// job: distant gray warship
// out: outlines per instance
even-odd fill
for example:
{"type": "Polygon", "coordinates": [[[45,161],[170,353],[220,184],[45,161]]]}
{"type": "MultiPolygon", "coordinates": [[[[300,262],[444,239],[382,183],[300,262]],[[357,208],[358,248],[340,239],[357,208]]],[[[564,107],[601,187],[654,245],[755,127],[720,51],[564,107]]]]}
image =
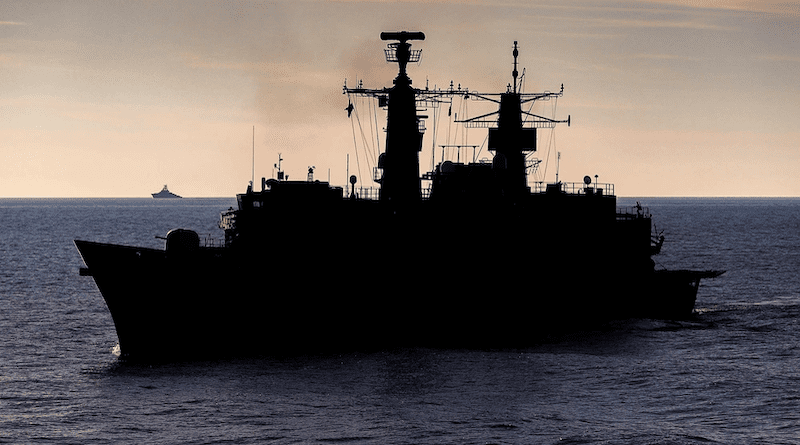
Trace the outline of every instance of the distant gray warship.
{"type": "Polygon", "coordinates": [[[180,198],[182,197],[173,193],[168,190],[167,185],[164,185],[163,189],[160,192],[151,194],[153,198],[180,198]]]}

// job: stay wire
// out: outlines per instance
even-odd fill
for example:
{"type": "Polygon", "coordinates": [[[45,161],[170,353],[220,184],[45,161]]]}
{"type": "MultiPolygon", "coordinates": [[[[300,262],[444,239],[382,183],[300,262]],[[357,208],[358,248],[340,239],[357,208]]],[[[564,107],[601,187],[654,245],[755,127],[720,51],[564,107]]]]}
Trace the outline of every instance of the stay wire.
{"type": "MultiPolygon", "coordinates": [[[[355,129],[355,124],[351,118],[351,122],[352,134],[353,134],[354,150],[357,165],[358,177],[360,180],[362,177],[361,171],[360,160],[358,154],[358,146],[355,129]]],[[[358,113],[354,106],[354,111],[358,120],[358,113]]],[[[350,97],[348,94],[348,100],[350,97]]]]}

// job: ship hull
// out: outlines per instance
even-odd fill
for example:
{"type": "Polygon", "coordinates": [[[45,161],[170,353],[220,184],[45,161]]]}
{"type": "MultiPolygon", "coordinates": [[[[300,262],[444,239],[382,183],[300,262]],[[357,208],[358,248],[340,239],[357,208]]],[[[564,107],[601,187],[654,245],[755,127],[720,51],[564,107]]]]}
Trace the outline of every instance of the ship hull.
{"type": "Polygon", "coordinates": [[[178,195],[176,195],[170,192],[166,192],[166,193],[162,191],[163,192],[155,193],[151,194],[152,197],[156,199],[178,199],[182,197],[178,195]]]}
{"type": "Polygon", "coordinates": [[[530,288],[531,273],[515,281],[475,280],[463,282],[417,279],[401,280],[390,290],[350,267],[338,267],[327,262],[267,261],[231,249],[201,248],[187,255],[168,255],[167,251],[84,241],[74,241],[106,303],[115,325],[123,357],[147,360],[317,352],[335,352],[421,346],[426,347],[498,348],[531,346],[552,333],[592,327],[615,318],[646,317],[677,319],[691,316],[700,279],[711,275],[703,272],[677,271],[576,280],[556,279],[557,286],[530,288]]]}

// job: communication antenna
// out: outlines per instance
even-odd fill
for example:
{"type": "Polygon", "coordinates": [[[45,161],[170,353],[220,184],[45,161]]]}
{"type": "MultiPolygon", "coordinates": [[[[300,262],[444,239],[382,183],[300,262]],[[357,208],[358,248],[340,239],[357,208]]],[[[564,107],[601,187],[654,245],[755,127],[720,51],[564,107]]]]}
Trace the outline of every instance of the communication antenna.
{"type": "Polygon", "coordinates": [[[517,46],[518,41],[514,41],[514,48],[512,53],[514,60],[514,68],[512,72],[513,82],[513,93],[516,94],[517,92],[517,77],[518,79],[517,59],[519,54],[517,46]]]}
{"type": "Polygon", "coordinates": [[[561,152],[557,152],[557,164],[556,179],[556,183],[559,183],[559,174],[560,164],[561,152]]]}
{"type": "Polygon", "coordinates": [[[279,155],[278,163],[273,166],[278,169],[277,175],[277,179],[278,181],[282,181],[285,179],[284,174],[284,173],[281,169],[281,165],[282,157],[280,152],[279,155]]]}
{"type": "Polygon", "coordinates": [[[252,162],[251,181],[251,187],[254,183],[254,159],[255,155],[254,146],[254,127],[253,125],[252,153],[252,162]]]}

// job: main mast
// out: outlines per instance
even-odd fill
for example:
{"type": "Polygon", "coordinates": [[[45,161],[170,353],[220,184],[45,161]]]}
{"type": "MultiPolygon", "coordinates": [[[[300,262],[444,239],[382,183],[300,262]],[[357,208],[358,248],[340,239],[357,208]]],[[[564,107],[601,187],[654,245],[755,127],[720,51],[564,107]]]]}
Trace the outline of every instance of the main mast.
{"type": "Polygon", "coordinates": [[[517,88],[518,76],[518,61],[519,51],[515,40],[513,51],[513,66],[512,77],[513,86],[509,85],[506,92],[500,94],[499,100],[495,98],[498,94],[489,94],[470,92],[470,96],[498,103],[498,111],[460,121],[471,127],[489,127],[488,150],[494,151],[493,168],[505,198],[512,201],[517,201],[528,193],[527,178],[526,153],[537,151],[537,128],[552,128],[558,123],[569,123],[571,119],[557,120],[522,111],[522,104],[559,97],[563,94],[563,84],[560,92],[524,93],[517,88]],[[496,122],[489,118],[497,114],[496,122]]]}
{"type": "Polygon", "coordinates": [[[422,134],[419,129],[419,119],[416,113],[416,95],[406,71],[407,63],[419,60],[421,50],[411,51],[408,40],[424,40],[425,36],[422,32],[403,32],[381,32],[381,40],[395,40],[399,42],[389,44],[386,53],[387,62],[398,62],[399,72],[392,87],[388,92],[386,149],[382,159],[383,177],[381,183],[381,200],[403,205],[419,202],[421,198],[420,191],[419,154],[421,150],[422,134]]]}
{"type": "Polygon", "coordinates": [[[513,87],[506,92],[501,94],[498,115],[497,128],[489,130],[488,149],[496,152],[495,159],[495,168],[499,172],[505,193],[513,199],[520,194],[527,192],[527,182],[525,160],[525,152],[536,151],[536,128],[523,128],[521,104],[521,96],[517,89],[517,79],[518,75],[517,64],[518,53],[516,40],[513,48],[514,68],[512,73],[513,81],[513,87]]]}

